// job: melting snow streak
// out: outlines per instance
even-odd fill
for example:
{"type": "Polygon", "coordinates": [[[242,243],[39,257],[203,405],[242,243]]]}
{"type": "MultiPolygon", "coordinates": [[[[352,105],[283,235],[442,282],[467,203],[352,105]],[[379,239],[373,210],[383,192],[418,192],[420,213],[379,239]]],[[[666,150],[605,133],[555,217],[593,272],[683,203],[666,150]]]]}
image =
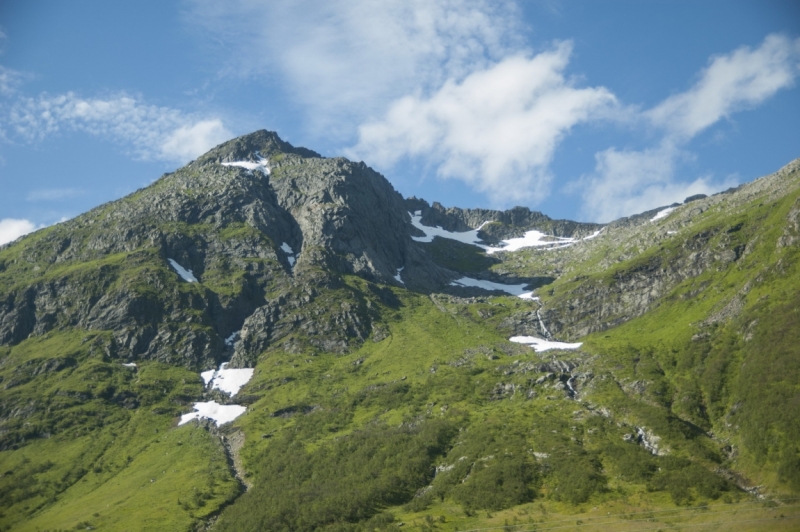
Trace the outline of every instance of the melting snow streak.
{"type": "MultiPolygon", "coordinates": [[[[423,232],[426,236],[418,237],[411,236],[416,242],[432,242],[435,237],[445,238],[480,247],[490,254],[505,251],[515,251],[529,247],[538,247],[546,249],[556,249],[569,246],[579,241],[578,239],[548,235],[536,230],[528,231],[521,237],[502,240],[500,248],[485,244],[477,233],[489,222],[484,222],[481,226],[473,230],[462,232],[454,232],[446,230],[439,226],[431,227],[422,225],[421,221],[422,215],[420,210],[410,214],[413,226],[423,232]]],[[[598,236],[603,229],[597,231],[582,240],[589,240],[598,236]]]]}
{"type": "Polygon", "coordinates": [[[677,207],[669,207],[658,212],[654,217],[649,220],[652,222],[654,222],[658,220],[666,217],[674,211],[677,207]]]}
{"type": "Polygon", "coordinates": [[[214,420],[218,426],[234,420],[246,411],[246,407],[238,405],[221,405],[213,401],[208,402],[194,403],[194,412],[182,415],[178,425],[182,425],[194,419],[206,418],[214,420]]]}
{"type": "Polygon", "coordinates": [[[199,282],[193,275],[192,270],[188,270],[179,265],[177,262],[172,259],[168,259],[171,265],[176,271],[185,281],[190,282],[199,282]]]}
{"type": "Polygon", "coordinates": [[[251,172],[255,170],[259,170],[266,175],[270,175],[270,170],[268,164],[268,160],[259,156],[258,160],[257,162],[247,161],[242,161],[226,162],[220,163],[224,166],[231,167],[231,166],[244,168],[251,172]]]}
{"type": "Polygon", "coordinates": [[[463,277],[450,283],[451,286],[474,287],[481,288],[487,290],[491,290],[502,291],[515,296],[519,297],[523,299],[538,300],[538,298],[532,296],[532,292],[525,289],[526,284],[512,285],[503,284],[485,280],[474,279],[467,277],[463,277]]]}
{"type": "Polygon", "coordinates": [[[583,343],[568,343],[552,341],[547,340],[531,336],[515,336],[508,339],[509,341],[524,344],[530,346],[537,352],[541,352],[553,349],[578,349],[583,343]]]}

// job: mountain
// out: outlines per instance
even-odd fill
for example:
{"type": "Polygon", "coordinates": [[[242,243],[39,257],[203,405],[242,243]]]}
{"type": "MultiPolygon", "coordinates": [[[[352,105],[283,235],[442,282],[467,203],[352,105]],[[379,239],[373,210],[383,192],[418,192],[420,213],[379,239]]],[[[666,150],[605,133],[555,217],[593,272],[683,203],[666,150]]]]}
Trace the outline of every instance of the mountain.
{"type": "MultiPolygon", "coordinates": [[[[260,131],[225,143],[146,188],[66,222],[38,231],[0,249],[0,526],[15,530],[91,528],[101,530],[291,530],[456,529],[555,523],[561,518],[589,522],[601,515],[649,511],[695,526],[701,518],[680,509],[722,503],[747,514],[756,527],[779,506],[784,518],[770,523],[789,530],[800,522],[791,502],[800,489],[800,159],[766,177],[714,196],[697,198],[604,225],[557,220],[521,207],[506,211],[448,208],[398,194],[384,177],[365,165],[291,146],[272,132],[260,131]]],[[[626,529],[612,518],[596,529],[626,529]]]]}

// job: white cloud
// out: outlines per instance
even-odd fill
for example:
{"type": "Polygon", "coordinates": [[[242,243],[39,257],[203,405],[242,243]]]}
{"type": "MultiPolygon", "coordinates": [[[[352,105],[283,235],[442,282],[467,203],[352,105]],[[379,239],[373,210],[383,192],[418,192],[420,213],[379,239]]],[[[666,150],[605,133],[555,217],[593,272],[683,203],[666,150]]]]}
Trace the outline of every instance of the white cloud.
{"type": "Polygon", "coordinates": [[[30,191],[26,197],[26,200],[31,202],[42,201],[60,201],[58,200],[73,198],[84,194],[83,190],[72,188],[52,188],[50,189],[38,189],[30,191]]]}
{"type": "Polygon", "coordinates": [[[729,54],[713,57],[695,85],[687,91],[670,97],[645,114],[656,125],[666,128],[669,133],[687,139],[736,111],[756,106],[782,89],[792,86],[795,78],[800,72],[800,39],[793,40],[779,35],[769,35],[758,48],[741,47],[729,54]]]}
{"type": "Polygon", "coordinates": [[[62,95],[52,96],[44,94],[36,98],[20,98],[11,107],[5,122],[17,135],[29,141],[38,140],[63,130],[81,131],[122,144],[130,154],[141,159],[160,160],[183,163],[201,154],[208,149],[232,136],[219,119],[204,119],[170,108],[144,104],[129,96],[123,95],[105,99],[83,99],[71,92],[62,95]]]}
{"type": "Polygon", "coordinates": [[[0,65],[0,96],[8,96],[14,94],[17,90],[18,87],[26,77],[23,73],[17,71],[0,65]]]}
{"type": "Polygon", "coordinates": [[[690,154],[679,150],[674,144],[665,141],[658,147],[641,151],[621,151],[611,148],[597,154],[594,175],[582,179],[584,214],[586,219],[603,223],[625,216],[682,201],[687,197],[696,194],[711,194],[737,184],[735,179],[714,180],[711,176],[700,177],[690,182],[678,182],[674,177],[676,167],[681,159],[691,158],[690,154]]]}
{"type": "Polygon", "coordinates": [[[430,96],[406,96],[393,103],[383,119],[362,125],[359,129],[359,143],[350,151],[354,155],[387,167],[402,158],[421,156],[438,164],[439,176],[464,180],[476,189],[486,193],[496,202],[527,200],[537,202],[546,195],[550,178],[548,168],[559,141],[577,124],[610,116],[616,107],[616,98],[605,88],[579,88],[565,78],[563,72],[569,60],[572,45],[565,41],[553,49],[531,57],[520,55],[510,57],[488,68],[472,73],[460,82],[449,80],[430,96]]]}
{"type": "Polygon", "coordinates": [[[232,136],[219,119],[201,121],[188,125],[179,127],[166,136],[161,145],[161,158],[169,160],[190,160],[201,154],[205,153],[209,149],[226,140],[232,136]]]}
{"type": "Polygon", "coordinates": [[[590,220],[601,222],[681,201],[688,196],[701,193],[710,194],[737,184],[736,179],[731,177],[720,180],[705,175],[690,181],[676,179],[676,169],[682,158],[692,157],[683,147],[700,132],[735,112],[757,106],[780,90],[791,87],[800,71],[800,39],[793,40],[777,35],[768,35],[757,49],[742,47],[728,54],[711,58],[709,66],[700,73],[698,81],[688,91],[668,97],[654,108],[642,113],[643,117],[663,130],[663,135],[658,146],[639,151],[610,148],[596,154],[596,165],[593,173],[582,178],[573,188],[583,187],[584,212],[590,220]]]}
{"type": "Polygon", "coordinates": [[[264,2],[257,0],[234,0],[226,2],[193,0],[189,22],[222,43],[226,74],[262,76],[282,83],[288,94],[303,106],[313,127],[329,135],[332,128],[340,128],[343,136],[351,135],[355,124],[383,113],[388,102],[420,89],[439,88],[446,79],[460,79],[508,54],[520,38],[515,30],[517,18],[513,2],[482,0],[334,0],[323,2],[312,0],[291,0],[264,2]]]}
{"type": "Polygon", "coordinates": [[[20,237],[33,231],[38,228],[33,223],[25,219],[18,219],[6,218],[1,220],[0,221],[0,245],[2,245],[15,240],[20,237]]]}

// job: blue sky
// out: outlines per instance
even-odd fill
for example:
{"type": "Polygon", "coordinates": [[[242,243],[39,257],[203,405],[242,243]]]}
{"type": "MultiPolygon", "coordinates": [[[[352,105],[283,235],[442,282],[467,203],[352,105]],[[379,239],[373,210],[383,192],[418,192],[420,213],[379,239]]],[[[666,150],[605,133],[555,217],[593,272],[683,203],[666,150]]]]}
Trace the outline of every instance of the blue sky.
{"type": "Polygon", "coordinates": [[[4,0],[0,5],[0,243],[80,213],[145,186],[225,140],[262,128],[277,131],[282,138],[324,154],[362,160],[383,173],[404,196],[414,195],[449,206],[506,208],[521,204],[555,217],[602,222],[674,202],[696,193],[712,193],[775,171],[800,155],[800,3],[793,1],[628,1],[350,0],[125,2],[4,0]]]}

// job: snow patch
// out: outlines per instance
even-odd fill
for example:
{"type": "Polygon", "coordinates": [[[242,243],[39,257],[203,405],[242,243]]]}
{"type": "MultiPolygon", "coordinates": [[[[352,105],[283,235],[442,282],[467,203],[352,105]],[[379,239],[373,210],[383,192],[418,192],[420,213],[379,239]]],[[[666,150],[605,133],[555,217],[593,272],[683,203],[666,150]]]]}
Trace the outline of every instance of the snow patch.
{"type": "Polygon", "coordinates": [[[200,373],[206,386],[211,386],[211,389],[218,389],[232,396],[236,395],[239,391],[252,377],[254,372],[254,368],[234,369],[227,369],[228,362],[221,364],[218,370],[211,370],[200,373]]]}
{"type": "Polygon", "coordinates": [[[404,285],[405,284],[403,280],[401,278],[401,273],[404,268],[405,267],[401,267],[397,269],[397,272],[395,276],[394,277],[395,280],[404,285]]]}
{"type": "Polygon", "coordinates": [[[204,385],[207,386],[213,379],[217,371],[212,369],[201,373],[200,375],[204,382],[204,385]]]}
{"type": "Polygon", "coordinates": [[[652,222],[662,219],[666,217],[676,209],[678,207],[669,207],[660,211],[652,218],[649,220],[652,222]]]}
{"type": "Polygon", "coordinates": [[[531,300],[538,300],[538,297],[533,297],[533,292],[525,289],[526,283],[515,285],[508,285],[485,280],[474,279],[467,277],[463,277],[450,283],[451,286],[474,287],[490,290],[502,291],[521,298],[531,300]]]}
{"type": "Polygon", "coordinates": [[[122,366],[129,368],[136,368],[137,366],[137,364],[135,363],[122,363],[122,366]]]}
{"type": "Polygon", "coordinates": [[[234,369],[227,369],[228,363],[223,363],[214,377],[212,384],[212,389],[218,389],[232,396],[236,395],[239,391],[252,377],[254,372],[254,368],[234,369]]]}
{"type": "Polygon", "coordinates": [[[239,167],[244,168],[251,172],[255,170],[260,170],[263,174],[268,175],[270,174],[270,169],[268,165],[268,159],[258,156],[258,162],[246,161],[242,161],[226,162],[220,163],[224,166],[229,167],[239,167]]]}
{"type": "Polygon", "coordinates": [[[246,411],[246,407],[238,405],[221,405],[214,401],[208,402],[201,402],[193,404],[194,412],[182,415],[178,425],[182,425],[194,419],[206,418],[211,419],[218,425],[224,424],[234,420],[246,411]]]}
{"type": "Polygon", "coordinates": [[[597,231],[590,235],[582,239],[583,240],[590,240],[600,235],[604,228],[601,228],[597,230],[597,231]]]}
{"type": "Polygon", "coordinates": [[[481,243],[482,241],[477,235],[478,231],[488,222],[484,222],[479,228],[464,232],[452,232],[444,229],[439,226],[433,227],[425,226],[421,224],[421,211],[416,211],[411,217],[413,226],[423,232],[427,236],[421,237],[411,236],[414,241],[427,243],[432,242],[436,236],[453,240],[487,249],[489,247],[481,243]]]}
{"type": "Polygon", "coordinates": [[[567,343],[547,340],[531,336],[516,336],[509,338],[509,341],[527,345],[533,348],[537,352],[541,352],[553,349],[578,349],[583,343],[567,343]]]}
{"type": "MultiPolygon", "coordinates": [[[[476,229],[463,232],[454,232],[446,230],[439,226],[433,227],[421,225],[422,214],[420,210],[410,214],[413,226],[423,232],[426,236],[420,237],[412,236],[412,239],[418,242],[429,243],[436,237],[446,238],[482,248],[486,253],[491,254],[499,252],[511,252],[530,247],[539,247],[545,249],[557,249],[569,246],[579,241],[578,239],[548,235],[537,230],[528,231],[521,237],[502,240],[500,247],[486,245],[478,235],[479,231],[489,222],[485,222],[476,229]]],[[[595,238],[602,232],[602,228],[591,235],[581,240],[589,240],[595,238]]]]}
{"type": "Polygon", "coordinates": [[[295,253],[289,244],[285,242],[283,242],[280,248],[285,253],[287,254],[287,259],[291,267],[293,267],[296,261],[295,253]]]}
{"type": "Polygon", "coordinates": [[[177,262],[170,258],[168,260],[172,266],[179,275],[181,277],[188,282],[199,282],[194,276],[192,270],[188,270],[179,265],[177,262]]]}
{"type": "Polygon", "coordinates": [[[502,251],[512,252],[529,247],[543,247],[547,249],[553,249],[566,247],[578,241],[572,238],[550,236],[537,230],[527,231],[522,237],[508,239],[502,241],[503,247],[485,247],[487,253],[491,254],[502,251]]]}

